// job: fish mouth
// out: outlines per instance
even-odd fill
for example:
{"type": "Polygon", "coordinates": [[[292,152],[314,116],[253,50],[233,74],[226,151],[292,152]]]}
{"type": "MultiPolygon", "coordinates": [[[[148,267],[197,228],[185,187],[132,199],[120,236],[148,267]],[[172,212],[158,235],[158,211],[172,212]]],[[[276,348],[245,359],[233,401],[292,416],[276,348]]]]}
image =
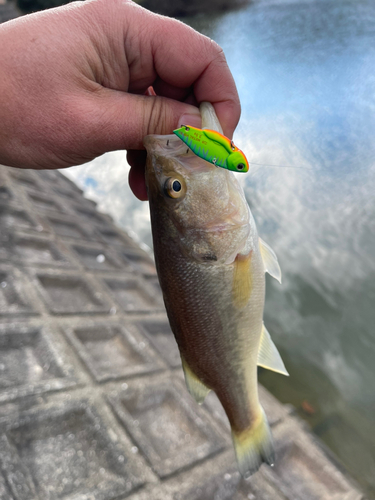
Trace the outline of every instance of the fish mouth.
{"type": "Polygon", "coordinates": [[[186,154],[187,150],[191,151],[174,133],[169,135],[149,135],[145,137],[143,143],[148,153],[159,154],[165,156],[176,156],[186,154]]]}

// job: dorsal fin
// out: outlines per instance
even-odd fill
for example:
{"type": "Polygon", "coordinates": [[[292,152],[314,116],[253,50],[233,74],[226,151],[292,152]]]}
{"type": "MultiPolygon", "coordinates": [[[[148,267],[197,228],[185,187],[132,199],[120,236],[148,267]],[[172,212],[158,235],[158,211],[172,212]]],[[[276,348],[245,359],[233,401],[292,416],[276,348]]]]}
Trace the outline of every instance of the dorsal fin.
{"type": "Polygon", "coordinates": [[[281,270],[275,253],[269,245],[267,244],[259,237],[259,242],[260,250],[264,264],[265,272],[267,272],[278,281],[281,283],[281,270]]]}
{"type": "Polygon", "coordinates": [[[257,365],[270,370],[284,375],[289,376],[279,353],[276,347],[271,338],[269,333],[263,324],[258,355],[257,365]]]}

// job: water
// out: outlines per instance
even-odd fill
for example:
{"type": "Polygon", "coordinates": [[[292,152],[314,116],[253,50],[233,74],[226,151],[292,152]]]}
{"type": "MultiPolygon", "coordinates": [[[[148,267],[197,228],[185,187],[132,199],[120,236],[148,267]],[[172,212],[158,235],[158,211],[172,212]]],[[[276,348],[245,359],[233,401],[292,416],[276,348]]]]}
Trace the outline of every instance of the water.
{"type": "MultiPolygon", "coordinates": [[[[259,0],[241,10],[214,16],[200,16],[187,20],[192,26],[216,40],[223,47],[238,87],[242,104],[242,117],[234,139],[253,163],[292,166],[299,168],[282,168],[253,165],[251,174],[241,178],[261,236],[276,250],[283,272],[283,286],[268,278],[265,322],[280,350],[291,377],[287,379],[267,371],[261,372],[261,380],[282,401],[292,403],[366,490],[370,498],[375,498],[375,316],[375,95],[375,3],[371,0],[327,0],[321,1],[259,0]]],[[[135,201],[127,186],[127,169],[124,154],[116,151],[87,165],[69,170],[68,174],[84,187],[88,195],[98,200],[102,209],[111,213],[119,223],[134,230],[142,241],[151,244],[148,205],[135,201]]]]}

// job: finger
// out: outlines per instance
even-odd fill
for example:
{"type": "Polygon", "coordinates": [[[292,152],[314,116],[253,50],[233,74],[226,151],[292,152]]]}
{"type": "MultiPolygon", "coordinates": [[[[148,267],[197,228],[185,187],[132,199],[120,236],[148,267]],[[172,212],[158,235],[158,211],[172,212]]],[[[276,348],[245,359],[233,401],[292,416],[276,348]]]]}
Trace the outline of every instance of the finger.
{"type": "Polygon", "coordinates": [[[144,95],[151,96],[155,96],[158,94],[156,94],[154,89],[153,86],[149,86],[144,94],[144,95]]]}
{"type": "Polygon", "coordinates": [[[145,165],[147,157],[147,153],[145,149],[141,150],[128,150],[127,153],[127,161],[130,166],[136,168],[143,168],[145,165]]]}
{"type": "Polygon", "coordinates": [[[196,99],[192,88],[184,89],[178,89],[167,84],[158,78],[155,82],[154,87],[149,87],[144,95],[157,95],[170,98],[181,101],[199,108],[199,105],[196,99]],[[152,93],[149,93],[149,89],[152,89],[152,93]]]}
{"type": "Polygon", "coordinates": [[[194,106],[162,97],[133,95],[107,89],[103,89],[94,96],[94,108],[89,114],[90,139],[97,149],[97,154],[101,154],[106,151],[122,149],[143,149],[143,140],[146,135],[153,134],[167,135],[173,132],[181,122],[185,124],[201,128],[201,118],[199,109],[194,106]]]}
{"type": "Polygon", "coordinates": [[[158,77],[154,83],[154,88],[157,95],[164,97],[166,97],[180,101],[185,101],[185,98],[193,91],[192,87],[182,88],[171,85],[164,81],[159,78],[158,77]]]}
{"type": "Polygon", "coordinates": [[[145,180],[145,173],[146,151],[138,151],[130,150],[127,154],[127,160],[131,168],[129,172],[129,185],[135,196],[142,201],[146,201],[148,198],[146,185],[145,180]]]}

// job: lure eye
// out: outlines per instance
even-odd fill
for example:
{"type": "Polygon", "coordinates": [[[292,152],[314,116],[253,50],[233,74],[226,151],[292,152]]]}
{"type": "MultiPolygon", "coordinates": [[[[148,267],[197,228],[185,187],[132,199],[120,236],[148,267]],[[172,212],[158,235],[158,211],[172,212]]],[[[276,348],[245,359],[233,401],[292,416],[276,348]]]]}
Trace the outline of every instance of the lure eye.
{"type": "Polygon", "coordinates": [[[166,180],[165,185],[165,191],[168,196],[175,199],[179,198],[183,193],[183,187],[181,181],[178,179],[171,177],[166,180]]]}
{"type": "Polygon", "coordinates": [[[237,169],[241,171],[245,169],[245,164],[241,163],[240,162],[237,166],[237,169]]]}

